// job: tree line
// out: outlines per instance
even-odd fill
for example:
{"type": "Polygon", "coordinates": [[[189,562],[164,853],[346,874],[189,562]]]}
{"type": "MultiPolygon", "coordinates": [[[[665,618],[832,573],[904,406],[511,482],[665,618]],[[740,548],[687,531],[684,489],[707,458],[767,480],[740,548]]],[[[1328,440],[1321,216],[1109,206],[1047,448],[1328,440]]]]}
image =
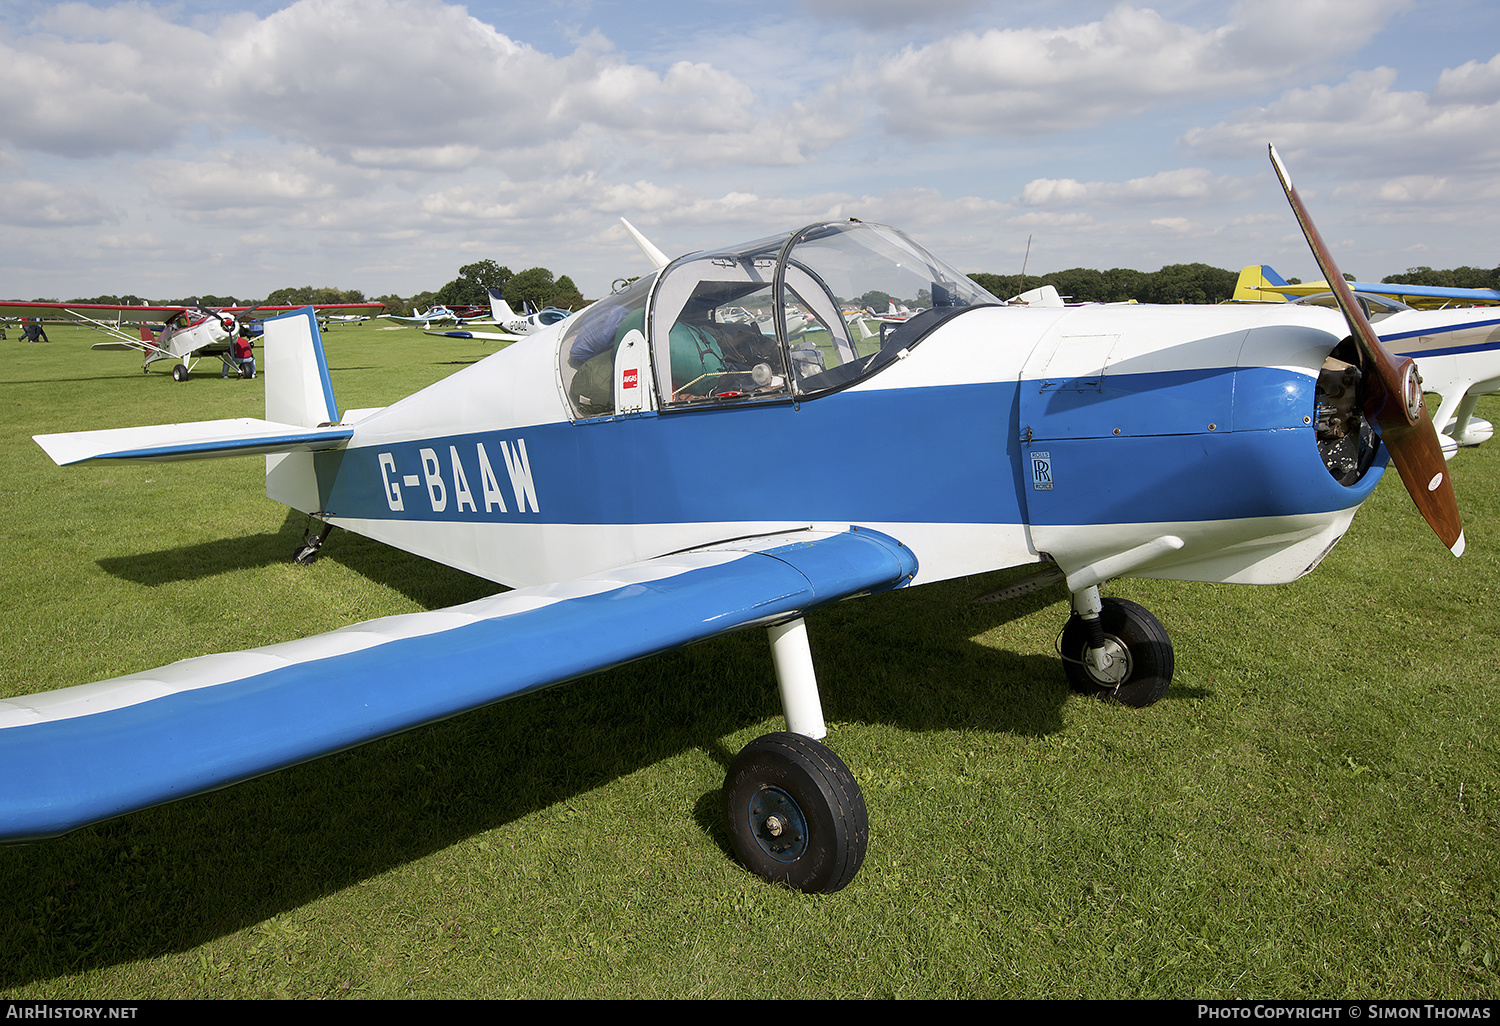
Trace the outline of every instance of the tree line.
{"type": "MultiPolygon", "coordinates": [[[[447,306],[488,306],[488,287],[497,287],[513,309],[553,307],[577,310],[587,302],[567,274],[556,277],[547,268],[535,267],[517,273],[488,259],[461,266],[457,277],[435,291],[425,291],[406,297],[390,293],[370,300],[359,290],[304,286],[277,289],[261,300],[211,295],[151,301],[149,305],[280,306],[381,302],[389,312],[401,314],[439,304],[447,306]]],[[[998,298],[1005,299],[1051,283],[1063,297],[1075,302],[1135,302],[1156,304],[1217,303],[1231,299],[1239,273],[1200,263],[1166,265],[1154,273],[1117,267],[1104,271],[1080,267],[1039,275],[1010,275],[976,272],[969,277],[998,298]]],[[[1500,267],[1485,269],[1466,266],[1441,270],[1420,266],[1381,279],[1383,283],[1500,289],[1500,267]]],[[[143,305],[148,301],[136,295],[102,295],[68,302],[113,305],[143,305]]],[[[872,297],[872,308],[884,309],[886,296],[872,297]]]]}
{"type": "Polygon", "coordinates": [[[1040,275],[1005,275],[980,272],[969,276],[998,299],[1006,299],[1050,283],[1069,301],[1110,303],[1133,301],[1152,304],[1215,303],[1226,301],[1232,297],[1239,273],[1200,263],[1166,265],[1154,273],[1117,267],[1104,271],[1079,267],[1040,275]]]}
{"type": "Polygon", "coordinates": [[[1383,284],[1402,284],[1459,288],[1479,288],[1500,289],[1500,267],[1488,270],[1466,266],[1445,270],[1437,270],[1424,266],[1407,268],[1406,273],[1388,276],[1382,279],[1383,284]]]}
{"type": "Polygon", "coordinates": [[[507,267],[487,259],[461,266],[457,277],[435,291],[419,293],[410,297],[390,295],[377,297],[377,301],[384,303],[389,313],[405,313],[408,309],[424,310],[433,305],[489,307],[488,288],[496,288],[512,308],[519,311],[528,306],[540,309],[549,306],[577,310],[586,302],[571,278],[565,275],[554,278],[553,272],[543,267],[535,267],[514,273],[507,267]]]}
{"type": "MultiPolygon", "coordinates": [[[[368,299],[361,290],[305,286],[279,288],[262,299],[206,294],[183,298],[148,300],[135,295],[105,295],[73,298],[67,302],[109,305],[162,305],[166,306],[199,305],[207,307],[247,306],[292,306],[381,302],[389,313],[404,314],[412,309],[425,310],[433,305],[489,307],[488,287],[498,288],[512,308],[519,311],[528,305],[537,309],[549,306],[577,310],[587,302],[568,275],[556,276],[547,268],[535,267],[514,273],[507,267],[487,259],[459,267],[458,277],[434,291],[423,291],[411,296],[401,296],[393,293],[368,299]]],[[[35,299],[34,302],[55,302],[55,299],[35,299]]]]}

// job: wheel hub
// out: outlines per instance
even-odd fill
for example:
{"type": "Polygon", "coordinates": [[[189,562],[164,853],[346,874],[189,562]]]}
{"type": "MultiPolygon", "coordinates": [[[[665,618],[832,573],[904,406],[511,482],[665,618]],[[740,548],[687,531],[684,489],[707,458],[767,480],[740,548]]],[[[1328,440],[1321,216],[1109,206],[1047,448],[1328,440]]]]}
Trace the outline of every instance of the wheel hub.
{"type": "Polygon", "coordinates": [[[1099,686],[1110,688],[1117,686],[1129,678],[1131,673],[1131,658],[1128,648],[1113,636],[1106,636],[1102,646],[1087,648],[1084,653],[1084,665],[1089,675],[1099,686]]]}
{"type": "Polygon", "coordinates": [[[790,795],[776,787],[765,787],[755,793],[749,804],[748,814],[752,835],[763,851],[772,858],[782,862],[793,862],[806,852],[808,844],[806,822],[800,809],[790,795]]]}

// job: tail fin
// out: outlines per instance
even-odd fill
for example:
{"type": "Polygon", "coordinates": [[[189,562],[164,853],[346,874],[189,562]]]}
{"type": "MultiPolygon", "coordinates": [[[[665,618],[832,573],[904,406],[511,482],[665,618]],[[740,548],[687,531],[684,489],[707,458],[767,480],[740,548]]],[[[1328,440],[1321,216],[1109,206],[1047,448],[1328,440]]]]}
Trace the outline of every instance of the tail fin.
{"type": "MultiPolygon", "coordinates": [[[[266,416],[269,420],[309,428],[337,424],[340,420],[314,309],[310,307],[267,320],[264,331],[266,416]]],[[[313,451],[295,451],[266,457],[266,496],[305,513],[313,514],[323,509],[325,496],[319,487],[313,451]]]]}
{"type": "Polygon", "coordinates": [[[273,422],[308,427],[337,423],[340,419],[334,396],[320,333],[313,308],[307,308],[265,320],[264,345],[266,372],[265,418],[273,422]]]}
{"type": "Polygon", "coordinates": [[[1288,283],[1268,265],[1249,265],[1241,269],[1231,301],[1240,302],[1287,302],[1287,297],[1279,293],[1269,290],[1268,286],[1282,286],[1288,283]]]}
{"type": "MultiPolygon", "coordinates": [[[[147,368],[160,350],[156,336],[147,324],[143,322],[138,326],[143,347],[143,369],[147,368]]],[[[98,348],[97,343],[94,348],[98,348]]]]}
{"type": "Polygon", "coordinates": [[[504,319],[515,319],[516,315],[498,289],[491,287],[487,289],[492,313],[492,318],[498,322],[504,319]]]}

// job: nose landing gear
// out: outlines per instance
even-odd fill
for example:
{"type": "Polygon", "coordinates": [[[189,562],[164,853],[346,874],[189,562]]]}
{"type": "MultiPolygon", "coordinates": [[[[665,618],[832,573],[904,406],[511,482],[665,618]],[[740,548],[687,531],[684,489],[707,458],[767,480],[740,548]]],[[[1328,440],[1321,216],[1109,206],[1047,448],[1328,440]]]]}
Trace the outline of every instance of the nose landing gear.
{"type": "Polygon", "coordinates": [[[1074,611],[1062,633],[1059,650],[1070,686],[1076,692],[1093,695],[1137,707],[1149,706],[1164,696],[1170,684],[1174,665],[1173,649],[1167,633],[1158,620],[1143,607],[1126,599],[1100,598],[1096,587],[1074,595],[1074,611]]]}

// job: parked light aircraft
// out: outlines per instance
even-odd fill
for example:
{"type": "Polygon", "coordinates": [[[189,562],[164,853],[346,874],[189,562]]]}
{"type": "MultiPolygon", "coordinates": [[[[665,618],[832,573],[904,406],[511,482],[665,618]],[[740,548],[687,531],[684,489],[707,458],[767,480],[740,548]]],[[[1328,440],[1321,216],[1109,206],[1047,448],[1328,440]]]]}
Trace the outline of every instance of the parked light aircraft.
{"type": "Polygon", "coordinates": [[[504,332],[491,332],[466,328],[462,329],[442,331],[425,330],[429,334],[445,337],[513,342],[559,323],[571,315],[570,311],[549,307],[533,313],[519,314],[513,310],[498,289],[492,287],[487,289],[491,308],[491,321],[478,320],[466,322],[472,324],[490,323],[502,328],[504,332]]]}
{"type": "MultiPolygon", "coordinates": [[[[337,525],[517,589],[457,607],[377,620],[303,640],[194,659],[104,682],[0,702],[0,837],[31,840],[246,778],[740,627],[766,627],[788,728],[749,743],[729,766],[722,806],[737,855],[762,877],[811,891],[835,891],[853,879],[866,851],[869,821],[857,782],[829,747],[803,617],[838,599],[1017,565],[1036,569],[1004,595],[1063,580],[1073,605],[1059,648],[1073,688],[1138,706],[1158,700],[1172,679],[1173,649],[1161,624],[1137,604],[1100,596],[1100,585],[1122,575],[1251,584],[1291,581],[1319,564],[1393,461],[1423,515],[1456,555],[1464,545],[1456,501],[1411,361],[1392,358],[1349,295],[1339,311],[1307,306],[1008,307],[893,228],[845,220],[681,257],[595,305],[387,408],[339,415],[313,316],[293,313],[266,324],[266,418],[37,436],[56,463],[267,454],[267,494],[322,523],[305,556],[337,525]],[[934,302],[875,345],[860,346],[843,327],[839,300],[874,288],[911,296],[920,285],[934,302]],[[805,307],[823,326],[816,341],[723,322],[716,314],[729,306],[805,307]]],[[[1331,280],[1339,276],[1289,180],[1284,188],[1331,280]]]]}
{"type": "Polygon", "coordinates": [[[481,312],[472,317],[464,317],[445,305],[432,305],[426,312],[419,312],[414,309],[411,316],[385,314],[381,316],[408,326],[421,326],[424,330],[436,325],[457,325],[483,317],[481,312]]]}
{"type": "MultiPolygon", "coordinates": [[[[1457,306],[1483,306],[1500,304],[1500,290],[1485,288],[1468,288],[1418,285],[1405,283],[1366,283],[1349,281],[1349,288],[1358,296],[1386,297],[1413,309],[1439,309],[1457,306]]],[[[1242,269],[1234,295],[1236,301],[1276,301],[1309,297],[1330,293],[1330,288],[1326,280],[1308,283],[1290,284],[1268,265],[1250,265],[1242,269]]]]}
{"type": "MultiPolygon", "coordinates": [[[[1459,446],[1478,445],[1494,436],[1491,422],[1472,415],[1479,396],[1500,390],[1500,312],[1491,307],[1500,297],[1494,290],[1432,287],[1385,283],[1377,285],[1354,282],[1348,284],[1390,350],[1417,360],[1424,389],[1442,396],[1432,420],[1441,433],[1445,451],[1450,454],[1459,446]],[[1419,300],[1424,304],[1416,309],[1406,300],[1419,300]]],[[[1289,285],[1268,265],[1250,265],[1241,270],[1234,297],[1239,302],[1285,302],[1288,294],[1299,304],[1335,305],[1327,280],[1307,285],[1289,285]]]]}
{"type": "MultiPolygon", "coordinates": [[[[242,306],[215,308],[192,305],[127,305],[0,302],[0,309],[25,317],[56,319],[89,327],[111,336],[111,341],[95,343],[91,348],[98,350],[128,350],[143,353],[143,374],[157,361],[174,361],[171,372],[175,381],[186,381],[192,369],[202,357],[214,356],[237,373],[229,357],[230,343],[240,333],[250,334],[249,315],[262,318],[303,308],[284,306],[242,306]],[[125,325],[135,325],[136,333],[125,330],[125,325]],[[162,325],[158,331],[151,329],[154,324],[162,325]]],[[[384,308],[380,303],[324,304],[312,308],[321,316],[345,312],[373,314],[384,308]]]]}

